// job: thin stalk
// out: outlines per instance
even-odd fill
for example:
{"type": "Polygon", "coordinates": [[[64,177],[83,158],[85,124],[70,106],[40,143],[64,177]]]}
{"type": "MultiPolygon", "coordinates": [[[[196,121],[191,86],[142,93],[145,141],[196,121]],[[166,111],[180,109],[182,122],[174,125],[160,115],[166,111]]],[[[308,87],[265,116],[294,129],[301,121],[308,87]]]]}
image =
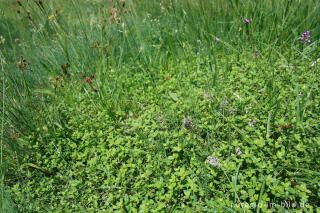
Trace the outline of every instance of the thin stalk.
{"type": "MultiPolygon", "coordinates": [[[[1,211],[2,213],[6,212],[4,210],[4,178],[3,161],[3,141],[4,123],[4,106],[5,88],[5,82],[3,78],[2,83],[2,87],[3,85],[2,91],[2,114],[1,131],[1,137],[0,141],[1,157],[0,161],[1,161],[1,195],[1,211]]],[[[3,70],[3,65],[2,67],[2,72],[3,70]]]]}

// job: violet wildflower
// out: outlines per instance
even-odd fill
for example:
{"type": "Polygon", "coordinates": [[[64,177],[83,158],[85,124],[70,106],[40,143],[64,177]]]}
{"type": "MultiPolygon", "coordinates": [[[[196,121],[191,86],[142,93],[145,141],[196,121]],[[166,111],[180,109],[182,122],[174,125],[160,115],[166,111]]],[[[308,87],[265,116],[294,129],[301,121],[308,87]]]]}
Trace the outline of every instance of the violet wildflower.
{"type": "Polygon", "coordinates": [[[216,37],[215,41],[218,43],[219,41],[220,43],[220,39],[216,37]]]}
{"type": "Polygon", "coordinates": [[[244,21],[245,24],[247,24],[251,21],[247,18],[245,18],[244,21]]]}
{"type": "Polygon", "coordinates": [[[299,39],[301,42],[303,44],[307,42],[307,43],[311,43],[311,42],[310,38],[309,40],[310,36],[308,29],[307,31],[303,31],[305,32],[301,34],[301,38],[300,36],[299,39]]]}
{"type": "Polygon", "coordinates": [[[257,58],[259,54],[257,53],[259,52],[255,51],[253,58],[257,58]]]}

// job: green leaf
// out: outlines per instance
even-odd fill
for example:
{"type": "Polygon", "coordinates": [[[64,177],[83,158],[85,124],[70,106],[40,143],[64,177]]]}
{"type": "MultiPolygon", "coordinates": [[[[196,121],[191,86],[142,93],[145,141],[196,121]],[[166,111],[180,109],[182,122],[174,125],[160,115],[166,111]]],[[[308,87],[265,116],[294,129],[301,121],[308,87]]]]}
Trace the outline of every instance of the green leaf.
{"type": "Polygon", "coordinates": [[[35,89],[34,92],[37,93],[41,93],[39,94],[54,96],[55,95],[51,90],[45,89],[35,89]]]}
{"type": "Polygon", "coordinates": [[[175,101],[178,101],[179,100],[176,94],[175,93],[169,92],[169,96],[175,101]]]}

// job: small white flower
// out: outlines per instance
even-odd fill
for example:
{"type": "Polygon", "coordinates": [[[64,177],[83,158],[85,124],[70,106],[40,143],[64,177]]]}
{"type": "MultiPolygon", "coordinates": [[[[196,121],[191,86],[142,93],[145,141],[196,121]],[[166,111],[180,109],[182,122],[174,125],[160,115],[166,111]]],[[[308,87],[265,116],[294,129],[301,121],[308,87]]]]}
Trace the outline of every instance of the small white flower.
{"type": "Polygon", "coordinates": [[[220,106],[220,108],[223,108],[229,104],[228,100],[227,100],[225,97],[223,101],[221,101],[220,106]]]}
{"type": "Polygon", "coordinates": [[[320,58],[317,59],[317,60],[312,63],[311,67],[314,67],[320,60],[320,58]]]}
{"type": "Polygon", "coordinates": [[[221,164],[218,158],[216,157],[208,156],[207,159],[208,164],[213,166],[220,167],[221,167],[221,164]]]}
{"type": "Polygon", "coordinates": [[[241,95],[236,94],[238,93],[233,93],[233,95],[237,97],[240,101],[242,100],[240,96],[241,95]]]}
{"type": "Polygon", "coordinates": [[[229,108],[229,112],[232,116],[235,112],[235,109],[232,107],[229,108]]]}
{"type": "Polygon", "coordinates": [[[1,34],[0,36],[0,43],[3,44],[5,43],[5,39],[1,34]]]}
{"type": "Polygon", "coordinates": [[[251,119],[248,125],[250,127],[254,127],[256,124],[256,120],[252,119],[251,119]]]}
{"type": "Polygon", "coordinates": [[[239,148],[241,147],[237,147],[235,150],[235,153],[240,156],[242,153],[241,149],[239,148]]]}
{"type": "Polygon", "coordinates": [[[211,93],[207,94],[209,93],[204,93],[203,96],[207,101],[212,101],[214,97],[215,96],[211,93]]]}

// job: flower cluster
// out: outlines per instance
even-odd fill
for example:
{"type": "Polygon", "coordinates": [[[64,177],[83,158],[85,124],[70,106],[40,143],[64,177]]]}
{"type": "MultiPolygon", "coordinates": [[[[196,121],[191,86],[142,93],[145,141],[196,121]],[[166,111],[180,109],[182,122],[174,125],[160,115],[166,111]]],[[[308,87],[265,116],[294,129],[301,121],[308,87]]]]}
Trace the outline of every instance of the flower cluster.
{"type": "Polygon", "coordinates": [[[131,14],[131,11],[129,10],[124,10],[120,8],[122,7],[123,9],[126,5],[126,4],[125,0],[116,0],[114,6],[110,11],[110,24],[116,23],[118,25],[121,21],[121,16],[124,14],[131,14]]]}
{"type": "Polygon", "coordinates": [[[218,158],[216,157],[208,156],[207,159],[208,164],[212,166],[219,167],[221,167],[221,164],[218,158]]]}
{"type": "Polygon", "coordinates": [[[63,76],[66,75],[69,77],[73,76],[73,74],[72,73],[68,73],[68,68],[70,68],[70,64],[68,63],[65,65],[63,65],[62,63],[61,68],[63,72],[63,76]]]}
{"type": "Polygon", "coordinates": [[[81,78],[85,79],[82,81],[82,83],[87,82],[88,84],[92,84],[93,82],[94,74],[92,74],[87,78],[85,74],[81,76],[83,77],[81,78]]]}
{"type": "Polygon", "coordinates": [[[59,88],[64,88],[63,82],[63,78],[59,76],[56,76],[55,78],[55,82],[54,80],[51,76],[49,79],[49,82],[52,82],[54,90],[56,91],[59,85],[61,87],[59,88]]]}
{"type": "Polygon", "coordinates": [[[55,14],[56,15],[52,14],[48,17],[48,20],[54,19],[59,23],[60,22],[61,14],[62,12],[63,14],[63,10],[61,9],[60,11],[56,10],[55,9],[55,14]]]}
{"type": "Polygon", "coordinates": [[[22,73],[27,69],[32,72],[33,71],[32,68],[28,67],[30,66],[30,62],[26,61],[26,59],[22,56],[20,56],[20,59],[18,63],[17,61],[17,65],[19,69],[22,73]]]}
{"type": "Polygon", "coordinates": [[[305,32],[301,34],[301,38],[300,36],[299,39],[301,42],[303,44],[307,42],[307,43],[311,43],[311,40],[309,39],[310,37],[309,31],[303,31],[305,32]]]}

